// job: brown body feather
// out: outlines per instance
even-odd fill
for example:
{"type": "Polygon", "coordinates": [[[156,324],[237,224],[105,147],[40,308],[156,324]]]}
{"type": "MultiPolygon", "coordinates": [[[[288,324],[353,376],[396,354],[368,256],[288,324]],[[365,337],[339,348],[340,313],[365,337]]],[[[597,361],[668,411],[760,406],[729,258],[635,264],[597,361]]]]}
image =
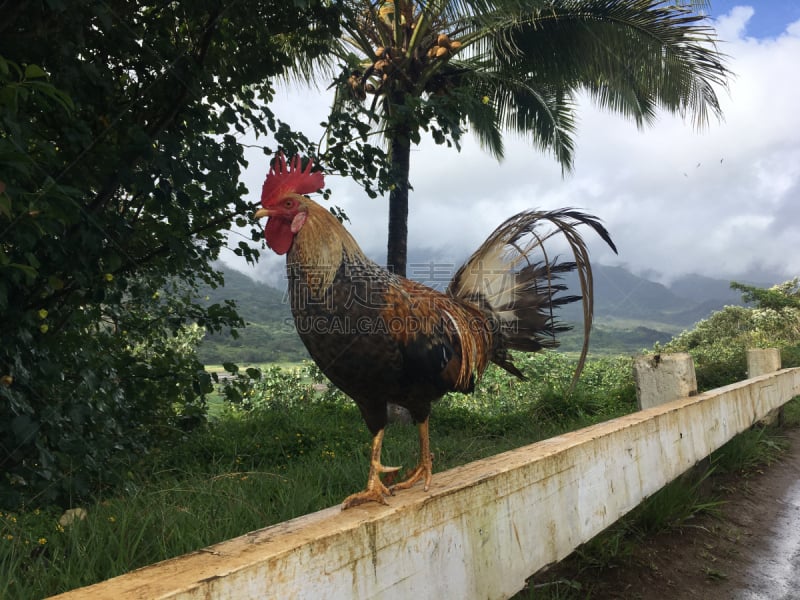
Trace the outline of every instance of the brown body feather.
{"type": "Polygon", "coordinates": [[[286,254],[292,312],[301,338],[324,374],[356,402],[373,436],[368,481],[364,491],[349,496],[342,505],[347,508],[366,502],[385,502],[385,496],[423,480],[426,491],[432,480],[432,455],[430,451],[428,419],[432,402],[449,391],[471,392],[491,360],[521,378],[521,372],[512,363],[510,350],[535,351],[556,345],[554,334],[566,328],[555,321],[554,308],[582,297],[558,295],[565,287],[557,282],[559,275],[576,269],[580,281],[584,312],[584,349],[575,375],[576,380],[585,360],[592,314],[592,279],[586,246],[575,227],[587,224],[615,250],[607,232],[595,218],[572,209],[547,212],[525,211],[505,221],[456,273],[445,294],[386,271],[365,256],[352,237],[331,213],[303,195],[320,189],[325,184],[322,173],[296,155],[289,163],[281,152],[273,162],[262,189],[261,207],[254,217],[269,217],[264,231],[267,243],[277,254],[286,254]],[[404,481],[387,488],[380,476],[399,469],[381,465],[381,449],[391,404],[405,407],[419,426],[420,460],[404,481]],[[564,235],[575,261],[563,263],[549,259],[543,243],[556,234],[564,235]],[[549,231],[539,231],[542,222],[553,226],[549,231]]]}
{"type": "MultiPolygon", "coordinates": [[[[553,335],[563,328],[554,321],[553,307],[577,300],[580,296],[553,297],[564,288],[554,282],[559,274],[577,268],[584,284],[592,284],[585,247],[573,227],[580,223],[591,225],[610,244],[606,231],[594,220],[578,212],[524,213],[505,221],[456,274],[445,294],[389,272],[367,258],[337,219],[321,206],[306,198],[307,217],[287,256],[291,306],[300,337],[323,372],[357,403],[373,435],[387,424],[387,404],[392,403],[408,409],[416,422],[426,421],[433,401],[450,391],[470,392],[491,360],[517,376],[522,376],[510,359],[509,350],[533,351],[556,345],[553,335]],[[557,264],[531,262],[530,257],[552,233],[539,237],[534,230],[540,221],[550,221],[570,239],[577,261],[557,264]]],[[[586,315],[591,319],[591,304],[586,315]]]]}

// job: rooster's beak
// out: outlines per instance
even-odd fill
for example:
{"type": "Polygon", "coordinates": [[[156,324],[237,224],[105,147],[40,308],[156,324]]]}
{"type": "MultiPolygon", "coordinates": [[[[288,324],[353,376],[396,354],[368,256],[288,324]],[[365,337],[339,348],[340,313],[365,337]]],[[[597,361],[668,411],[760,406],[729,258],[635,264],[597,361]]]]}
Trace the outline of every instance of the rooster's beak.
{"type": "Polygon", "coordinates": [[[257,220],[264,217],[268,217],[272,215],[273,213],[270,209],[264,208],[259,208],[254,214],[252,219],[257,220]]]}

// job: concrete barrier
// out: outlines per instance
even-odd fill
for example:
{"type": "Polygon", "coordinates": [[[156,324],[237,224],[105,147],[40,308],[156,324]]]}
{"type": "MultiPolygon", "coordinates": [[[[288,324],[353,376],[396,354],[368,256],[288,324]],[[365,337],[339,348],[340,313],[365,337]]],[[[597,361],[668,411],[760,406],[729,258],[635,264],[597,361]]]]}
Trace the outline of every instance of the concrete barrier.
{"type": "MultiPolygon", "coordinates": [[[[746,350],[747,370],[747,376],[750,378],[780,370],[781,366],[781,357],[779,349],[775,348],[760,348],[746,350]]],[[[770,411],[762,418],[760,422],[765,425],[783,424],[784,418],[784,412],[782,406],[780,408],[770,411]]]]}
{"type": "Polygon", "coordinates": [[[781,366],[781,357],[779,349],[775,348],[760,348],[758,349],[749,349],[746,351],[747,367],[747,376],[750,378],[780,370],[781,366]]]}
{"type": "Polygon", "coordinates": [[[695,395],[698,389],[693,359],[688,353],[674,353],[670,354],[656,354],[640,356],[634,360],[633,369],[637,395],[637,402],[640,409],[646,409],[681,398],[695,395]]]}
{"type": "Polygon", "coordinates": [[[389,499],[390,506],[368,505],[342,512],[335,507],[282,523],[94,585],[58,596],[60,600],[93,599],[231,599],[452,598],[507,598],[522,588],[527,577],[548,564],[560,560],[700,460],[800,392],[800,370],[789,369],[678,400],[434,475],[429,493],[416,486],[389,499]]]}

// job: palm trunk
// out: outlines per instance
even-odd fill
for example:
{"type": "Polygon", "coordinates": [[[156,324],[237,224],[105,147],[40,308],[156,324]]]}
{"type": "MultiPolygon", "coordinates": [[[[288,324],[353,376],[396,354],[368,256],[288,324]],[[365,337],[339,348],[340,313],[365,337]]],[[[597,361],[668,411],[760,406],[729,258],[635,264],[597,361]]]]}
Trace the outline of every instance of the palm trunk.
{"type": "Polygon", "coordinates": [[[389,212],[387,258],[387,267],[390,271],[406,277],[408,222],[409,172],[410,168],[410,136],[407,127],[397,127],[392,137],[390,147],[390,157],[392,174],[395,184],[389,195],[389,212]]]}

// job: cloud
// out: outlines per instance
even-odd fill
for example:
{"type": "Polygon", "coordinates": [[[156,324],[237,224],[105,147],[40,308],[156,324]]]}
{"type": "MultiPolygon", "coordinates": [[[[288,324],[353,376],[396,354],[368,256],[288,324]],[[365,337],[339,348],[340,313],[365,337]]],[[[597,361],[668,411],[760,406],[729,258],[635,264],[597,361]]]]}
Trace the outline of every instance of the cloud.
{"type": "MultiPolygon", "coordinates": [[[[617,258],[587,231],[593,258],[604,264],[624,264],[636,272],[658,272],[665,281],[687,272],[732,279],[767,270],[782,273],[787,278],[800,273],[800,153],[800,114],[795,105],[800,92],[800,74],[795,65],[800,49],[800,22],[789,24],[778,37],[761,39],[746,36],[747,24],[756,11],[749,7],[736,7],[716,21],[721,51],[729,56],[729,67],[735,74],[728,91],[720,90],[725,121],[712,123],[700,133],[679,118],[661,113],[656,123],[640,131],[631,123],[594,107],[588,99],[580,99],[575,170],[563,177],[558,164],[522,139],[506,139],[506,158],[500,165],[468,138],[461,153],[426,141],[412,153],[409,248],[428,252],[431,256],[461,259],[473,251],[498,224],[519,210],[578,206],[601,217],[621,251],[617,258]]],[[[381,263],[385,260],[387,200],[368,198],[354,183],[330,176],[326,184],[335,192],[331,202],[344,208],[353,222],[348,226],[365,251],[381,263]]],[[[327,93],[316,97],[303,89],[296,98],[272,106],[278,114],[313,138],[327,110],[327,93]]],[[[248,189],[259,191],[266,165],[263,156],[255,156],[245,177],[248,189]]],[[[259,272],[282,269],[282,261],[270,257],[259,272]]]]}

